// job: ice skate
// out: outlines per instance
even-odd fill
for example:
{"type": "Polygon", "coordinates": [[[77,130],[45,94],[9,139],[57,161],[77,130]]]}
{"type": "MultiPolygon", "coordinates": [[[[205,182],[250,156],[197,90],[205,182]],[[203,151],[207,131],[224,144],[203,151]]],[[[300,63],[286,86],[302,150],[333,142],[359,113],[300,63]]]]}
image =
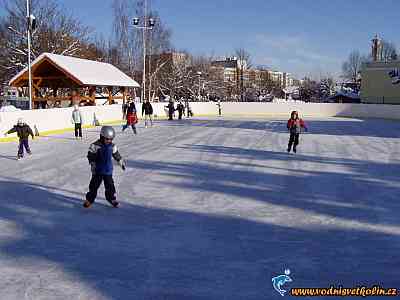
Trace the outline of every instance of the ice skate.
{"type": "Polygon", "coordinates": [[[114,208],[118,208],[119,206],[119,202],[115,200],[111,200],[113,201],[110,201],[110,203],[114,208]]]}
{"type": "Polygon", "coordinates": [[[93,204],[89,201],[87,200],[86,199],[83,205],[83,207],[88,208],[93,204]]]}

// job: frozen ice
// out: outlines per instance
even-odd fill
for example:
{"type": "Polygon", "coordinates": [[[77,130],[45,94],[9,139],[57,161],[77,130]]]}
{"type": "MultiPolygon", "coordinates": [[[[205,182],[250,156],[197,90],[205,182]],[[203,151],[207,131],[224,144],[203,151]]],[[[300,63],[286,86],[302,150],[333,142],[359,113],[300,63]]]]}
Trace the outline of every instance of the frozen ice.
{"type": "Polygon", "coordinates": [[[366,120],[344,118],[306,119],[310,132],[301,135],[297,154],[286,152],[288,137],[285,120],[277,119],[221,117],[167,122],[158,120],[154,127],[145,129],[142,121],[136,137],[129,128],[123,133],[116,125],[117,137],[115,141],[128,165],[125,173],[115,164],[114,178],[122,208],[114,209],[104,200],[104,188],[100,188],[97,202],[89,209],[83,209],[82,205],[90,178],[90,167],[86,158],[88,146],[99,136],[100,127],[84,131],[84,141],[74,140],[72,132],[39,138],[31,142],[32,155],[16,162],[17,143],[0,143],[0,299],[282,299],[272,286],[271,279],[290,268],[292,281],[283,287],[288,290],[293,287],[327,287],[338,284],[347,287],[379,284],[384,287],[399,287],[400,267],[400,121],[366,120]]]}

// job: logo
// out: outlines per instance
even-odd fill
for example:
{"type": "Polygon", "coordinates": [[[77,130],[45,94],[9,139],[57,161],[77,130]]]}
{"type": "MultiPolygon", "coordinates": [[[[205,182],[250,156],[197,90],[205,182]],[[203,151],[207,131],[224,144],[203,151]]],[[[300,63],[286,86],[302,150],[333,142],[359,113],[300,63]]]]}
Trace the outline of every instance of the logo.
{"type": "Polygon", "coordinates": [[[391,70],[388,74],[392,80],[392,84],[399,84],[400,82],[400,72],[398,68],[391,70]]]}
{"type": "Polygon", "coordinates": [[[280,275],[273,278],[272,279],[272,284],[275,290],[282,296],[284,296],[287,291],[282,289],[282,287],[285,283],[294,281],[288,276],[291,273],[289,269],[287,269],[283,272],[285,273],[284,275],[280,275]]]}

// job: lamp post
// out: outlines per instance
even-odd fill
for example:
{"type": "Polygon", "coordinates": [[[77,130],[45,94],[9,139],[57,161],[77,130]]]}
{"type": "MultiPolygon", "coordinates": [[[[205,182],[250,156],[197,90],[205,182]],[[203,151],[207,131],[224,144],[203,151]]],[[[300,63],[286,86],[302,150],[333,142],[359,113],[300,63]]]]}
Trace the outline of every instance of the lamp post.
{"type": "Polygon", "coordinates": [[[31,63],[31,33],[36,27],[36,21],[35,17],[31,14],[30,15],[30,10],[29,1],[31,0],[27,0],[26,2],[27,8],[27,14],[26,18],[27,18],[27,37],[28,43],[28,70],[29,90],[29,108],[31,111],[32,107],[32,84],[31,63]]]}
{"type": "MultiPolygon", "coordinates": [[[[32,84],[31,63],[31,35],[32,31],[36,29],[36,19],[34,15],[30,14],[30,8],[29,1],[31,0],[27,0],[26,2],[27,16],[26,14],[27,28],[27,35],[28,57],[28,73],[29,101],[29,108],[31,111],[32,107],[32,84]]],[[[15,29],[9,25],[8,29],[14,33],[19,35],[25,38],[23,34],[15,29]]]]}
{"type": "Polygon", "coordinates": [[[139,26],[140,19],[136,16],[133,20],[133,24],[135,28],[143,30],[143,68],[142,89],[142,102],[144,102],[144,100],[146,93],[145,94],[146,80],[146,41],[145,30],[149,30],[153,29],[155,24],[155,20],[152,18],[147,19],[147,1],[145,1],[144,4],[144,24],[143,26],[139,26]]]}
{"type": "Polygon", "coordinates": [[[202,72],[198,71],[197,74],[199,78],[199,82],[198,95],[198,101],[200,101],[200,96],[201,82],[201,78],[202,72]]]}

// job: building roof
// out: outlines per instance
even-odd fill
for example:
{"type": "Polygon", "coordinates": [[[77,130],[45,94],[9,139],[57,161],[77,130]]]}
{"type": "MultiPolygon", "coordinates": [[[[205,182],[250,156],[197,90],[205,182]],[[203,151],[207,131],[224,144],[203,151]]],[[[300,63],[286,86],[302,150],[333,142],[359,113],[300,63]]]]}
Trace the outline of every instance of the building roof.
{"type": "MultiPolygon", "coordinates": [[[[43,53],[35,59],[31,64],[32,68],[41,64],[42,62],[47,60],[67,76],[73,78],[80,86],[103,86],[126,87],[141,87],[138,83],[111,64],[94,61],[67,56],[48,53],[43,53]]],[[[9,83],[11,85],[22,77],[27,77],[26,73],[28,68],[25,68],[11,79],[9,83]]]]}

